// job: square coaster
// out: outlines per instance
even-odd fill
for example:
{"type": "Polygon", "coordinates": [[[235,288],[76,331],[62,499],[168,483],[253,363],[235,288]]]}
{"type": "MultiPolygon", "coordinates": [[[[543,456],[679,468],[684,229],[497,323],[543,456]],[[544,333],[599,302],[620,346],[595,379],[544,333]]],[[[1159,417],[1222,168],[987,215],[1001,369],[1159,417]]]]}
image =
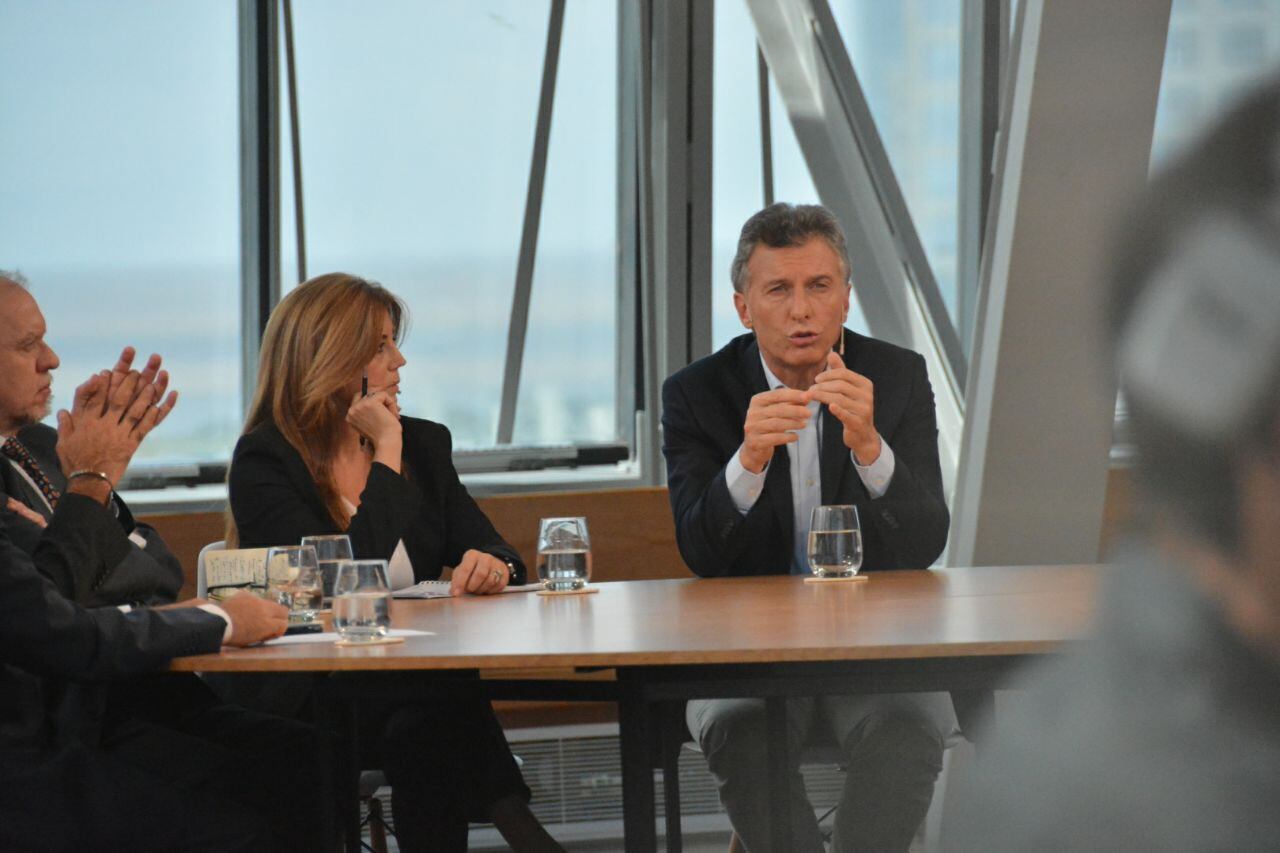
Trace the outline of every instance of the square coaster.
{"type": "Polygon", "coordinates": [[[868,575],[862,574],[855,574],[849,577],[820,577],[813,575],[804,576],[804,583],[852,583],[863,582],[868,579],[868,575]]]}
{"type": "Polygon", "coordinates": [[[334,640],[334,646],[351,648],[403,643],[406,639],[402,636],[389,636],[373,640],[359,641],[351,641],[343,639],[334,640]]]}
{"type": "Polygon", "coordinates": [[[553,591],[544,589],[535,591],[538,596],[566,596],[592,594],[596,593],[600,590],[596,587],[586,586],[576,590],[553,591]]]}

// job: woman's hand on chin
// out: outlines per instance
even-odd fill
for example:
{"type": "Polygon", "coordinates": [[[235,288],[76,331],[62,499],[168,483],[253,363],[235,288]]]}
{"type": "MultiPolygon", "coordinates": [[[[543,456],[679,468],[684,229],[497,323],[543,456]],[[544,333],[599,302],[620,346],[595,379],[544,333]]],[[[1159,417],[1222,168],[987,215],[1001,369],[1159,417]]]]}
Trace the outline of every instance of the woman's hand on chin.
{"type": "Polygon", "coordinates": [[[388,444],[400,445],[403,438],[398,406],[393,397],[385,392],[379,391],[364,397],[356,396],[346,414],[346,421],[379,450],[388,444]]]}

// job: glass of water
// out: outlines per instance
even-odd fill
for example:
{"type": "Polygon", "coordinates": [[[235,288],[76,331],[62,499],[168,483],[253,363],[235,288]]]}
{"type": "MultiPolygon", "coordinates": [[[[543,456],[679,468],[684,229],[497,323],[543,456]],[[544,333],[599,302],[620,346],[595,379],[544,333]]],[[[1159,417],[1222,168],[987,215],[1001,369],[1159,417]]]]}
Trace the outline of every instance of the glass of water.
{"type": "Polygon", "coordinates": [[[339,563],[334,589],[333,618],[333,629],[345,640],[352,642],[372,641],[385,636],[390,628],[390,612],[391,595],[386,578],[387,563],[383,560],[352,560],[339,563]]]}
{"type": "Polygon", "coordinates": [[[835,578],[840,577],[851,577],[857,573],[862,563],[862,544],[859,520],[856,507],[852,505],[816,506],[812,511],[808,540],[807,556],[810,567],[815,576],[835,578]]]}
{"type": "Polygon", "coordinates": [[[267,598],[290,608],[289,622],[294,623],[304,623],[313,621],[321,604],[322,588],[315,550],[309,546],[285,546],[269,548],[266,559],[267,598]]]}
{"type": "Polygon", "coordinates": [[[552,591],[570,591],[582,589],[590,578],[591,566],[590,545],[586,519],[581,517],[543,518],[540,523],[537,556],[537,573],[545,589],[552,591]]]}
{"type": "Polygon", "coordinates": [[[346,560],[351,560],[354,555],[349,537],[345,534],[331,534],[329,535],[316,535],[303,537],[300,543],[304,546],[310,545],[315,549],[323,586],[323,595],[326,602],[331,601],[339,562],[346,560]]]}

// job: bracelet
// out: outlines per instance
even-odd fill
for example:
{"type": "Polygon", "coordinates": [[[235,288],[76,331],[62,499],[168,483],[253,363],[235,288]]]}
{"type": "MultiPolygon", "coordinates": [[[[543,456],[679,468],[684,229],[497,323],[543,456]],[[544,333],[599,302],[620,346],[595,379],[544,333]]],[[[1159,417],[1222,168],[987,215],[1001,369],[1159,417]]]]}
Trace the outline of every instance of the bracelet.
{"type": "Polygon", "coordinates": [[[114,493],[115,490],[114,485],[107,475],[103,472],[86,469],[82,469],[71,472],[66,478],[69,483],[76,478],[87,477],[98,479],[106,483],[110,491],[114,493]]]}

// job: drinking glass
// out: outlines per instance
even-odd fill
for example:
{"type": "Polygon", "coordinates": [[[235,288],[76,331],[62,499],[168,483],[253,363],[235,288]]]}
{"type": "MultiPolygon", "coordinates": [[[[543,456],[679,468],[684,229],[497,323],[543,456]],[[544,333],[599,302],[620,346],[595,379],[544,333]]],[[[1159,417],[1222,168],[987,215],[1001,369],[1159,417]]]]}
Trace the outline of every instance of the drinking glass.
{"type": "Polygon", "coordinates": [[[812,511],[808,540],[807,557],[812,572],[819,577],[851,577],[857,573],[862,564],[862,544],[859,520],[856,507],[851,505],[817,506],[812,511]]]}
{"type": "Polygon", "coordinates": [[[390,627],[390,612],[391,594],[386,580],[387,562],[383,560],[350,560],[339,563],[334,589],[333,624],[336,633],[349,642],[373,641],[386,635],[390,627]]]}
{"type": "Polygon", "coordinates": [[[290,623],[304,623],[313,621],[321,604],[322,590],[315,550],[309,546],[284,546],[269,548],[266,559],[267,598],[290,608],[290,623]]]}
{"type": "Polygon", "coordinates": [[[571,591],[583,588],[590,578],[591,568],[590,545],[586,519],[581,517],[543,518],[540,523],[537,556],[537,573],[545,588],[550,591],[571,591]]]}
{"type": "Polygon", "coordinates": [[[323,585],[323,595],[326,602],[331,602],[339,563],[353,558],[352,546],[348,534],[331,534],[329,535],[316,535],[303,537],[300,543],[304,546],[311,545],[315,550],[323,585]]]}

